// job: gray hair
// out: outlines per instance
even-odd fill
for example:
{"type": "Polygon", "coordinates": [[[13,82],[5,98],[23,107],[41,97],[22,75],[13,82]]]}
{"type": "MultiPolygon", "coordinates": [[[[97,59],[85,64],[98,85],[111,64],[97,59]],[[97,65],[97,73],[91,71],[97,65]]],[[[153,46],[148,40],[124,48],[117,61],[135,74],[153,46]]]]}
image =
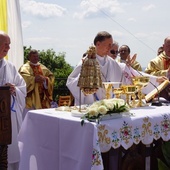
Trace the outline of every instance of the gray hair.
{"type": "Polygon", "coordinates": [[[118,46],[119,48],[119,46],[118,42],[114,40],[112,46],[118,46]]]}
{"type": "Polygon", "coordinates": [[[0,30],[0,43],[2,43],[6,37],[9,37],[4,31],[0,30]]]}

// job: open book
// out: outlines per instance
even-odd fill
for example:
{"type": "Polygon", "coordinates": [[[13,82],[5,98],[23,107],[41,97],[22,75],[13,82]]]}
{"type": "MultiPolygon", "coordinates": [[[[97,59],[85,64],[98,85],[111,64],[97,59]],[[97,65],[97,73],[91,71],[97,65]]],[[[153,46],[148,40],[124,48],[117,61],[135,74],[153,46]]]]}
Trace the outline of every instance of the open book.
{"type": "Polygon", "coordinates": [[[166,80],[158,86],[157,85],[157,90],[156,88],[146,95],[145,98],[146,102],[148,102],[152,99],[166,87],[170,82],[169,80],[166,80]]]}

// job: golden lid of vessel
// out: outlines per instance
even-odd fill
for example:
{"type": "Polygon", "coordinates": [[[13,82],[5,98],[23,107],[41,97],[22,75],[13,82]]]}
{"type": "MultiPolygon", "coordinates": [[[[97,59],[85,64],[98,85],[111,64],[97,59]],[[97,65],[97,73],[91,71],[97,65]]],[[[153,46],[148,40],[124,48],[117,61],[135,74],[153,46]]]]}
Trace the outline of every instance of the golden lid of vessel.
{"type": "Polygon", "coordinates": [[[132,80],[134,85],[144,87],[149,83],[150,78],[147,76],[135,76],[137,77],[133,77],[132,80]]]}
{"type": "Polygon", "coordinates": [[[88,50],[87,51],[87,56],[84,60],[83,58],[83,62],[81,70],[79,79],[77,87],[78,85],[82,91],[85,95],[93,94],[97,91],[99,87],[102,87],[102,83],[101,76],[100,68],[99,64],[96,59],[96,50],[94,46],[90,46],[88,50]]]}

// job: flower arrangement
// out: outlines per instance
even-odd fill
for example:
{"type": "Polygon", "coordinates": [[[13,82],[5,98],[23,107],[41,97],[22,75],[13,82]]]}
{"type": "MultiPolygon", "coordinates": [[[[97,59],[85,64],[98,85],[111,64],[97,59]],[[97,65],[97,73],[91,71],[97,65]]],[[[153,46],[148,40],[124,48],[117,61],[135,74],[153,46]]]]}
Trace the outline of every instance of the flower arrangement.
{"type": "Polygon", "coordinates": [[[86,112],[88,112],[82,117],[82,121],[81,123],[83,126],[85,118],[86,119],[89,120],[95,120],[99,122],[100,118],[105,115],[110,114],[110,115],[115,113],[128,112],[130,108],[129,109],[129,105],[122,99],[114,98],[110,99],[105,99],[98,101],[94,102],[90,107],[88,107],[86,112]]]}

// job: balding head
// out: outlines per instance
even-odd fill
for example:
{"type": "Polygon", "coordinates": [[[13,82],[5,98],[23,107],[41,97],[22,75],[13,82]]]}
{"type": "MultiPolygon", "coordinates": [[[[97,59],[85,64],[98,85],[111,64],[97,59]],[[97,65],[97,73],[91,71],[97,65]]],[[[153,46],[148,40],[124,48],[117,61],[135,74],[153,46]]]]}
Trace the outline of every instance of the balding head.
{"type": "Polygon", "coordinates": [[[170,36],[169,36],[167,37],[166,37],[164,41],[163,48],[165,52],[165,53],[169,58],[170,56],[170,36]]]}
{"type": "Polygon", "coordinates": [[[0,59],[1,59],[7,55],[9,48],[10,50],[9,44],[10,46],[10,39],[8,35],[4,32],[2,31],[0,31],[0,59]]]}
{"type": "Polygon", "coordinates": [[[1,31],[0,32],[0,45],[3,43],[6,38],[10,38],[9,37],[5,32],[1,31]]]}

